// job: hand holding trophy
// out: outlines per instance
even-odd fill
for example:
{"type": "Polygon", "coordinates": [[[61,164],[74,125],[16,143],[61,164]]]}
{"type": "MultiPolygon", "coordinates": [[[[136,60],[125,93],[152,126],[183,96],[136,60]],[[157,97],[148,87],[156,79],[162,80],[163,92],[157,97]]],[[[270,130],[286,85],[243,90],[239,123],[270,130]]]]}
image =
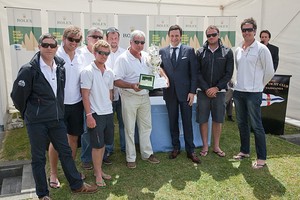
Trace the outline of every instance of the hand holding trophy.
{"type": "Polygon", "coordinates": [[[152,74],[155,76],[153,89],[164,88],[168,87],[167,86],[167,80],[163,77],[160,76],[160,65],[162,61],[161,59],[161,55],[159,55],[159,47],[153,44],[149,47],[148,52],[149,55],[147,64],[152,70],[152,74]]]}

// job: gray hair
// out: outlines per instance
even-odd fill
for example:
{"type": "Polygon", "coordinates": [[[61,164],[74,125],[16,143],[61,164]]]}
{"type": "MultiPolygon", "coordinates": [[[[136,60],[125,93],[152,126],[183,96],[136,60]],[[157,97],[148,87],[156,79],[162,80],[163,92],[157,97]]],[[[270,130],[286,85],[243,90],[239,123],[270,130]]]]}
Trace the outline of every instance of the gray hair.
{"type": "Polygon", "coordinates": [[[140,37],[144,37],[145,40],[146,38],[145,33],[143,31],[137,30],[133,30],[135,31],[131,32],[130,37],[130,41],[133,41],[133,38],[136,36],[140,37]]]}
{"type": "Polygon", "coordinates": [[[91,27],[89,30],[88,28],[87,35],[88,36],[96,32],[99,32],[101,36],[103,36],[103,32],[100,28],[96,27],[91,27]]]}

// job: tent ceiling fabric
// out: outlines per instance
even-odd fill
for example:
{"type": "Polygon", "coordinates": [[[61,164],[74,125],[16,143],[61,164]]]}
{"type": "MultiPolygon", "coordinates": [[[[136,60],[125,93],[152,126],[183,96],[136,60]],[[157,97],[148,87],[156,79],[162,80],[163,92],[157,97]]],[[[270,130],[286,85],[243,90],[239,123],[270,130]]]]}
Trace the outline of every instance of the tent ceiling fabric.
{"type": "MultiPolygon", "coordinates": [[[[241,0],[190,0],[186,1],[178,0],[103,0],[106,1],[114,1],[119,2],[138,3],[152,4],[171,5],[181,5],[192,6],[211,7],[225,7],[241,0]]],[[[89,0],[92,1],[94,1],[93,0],[89,0]]]]}

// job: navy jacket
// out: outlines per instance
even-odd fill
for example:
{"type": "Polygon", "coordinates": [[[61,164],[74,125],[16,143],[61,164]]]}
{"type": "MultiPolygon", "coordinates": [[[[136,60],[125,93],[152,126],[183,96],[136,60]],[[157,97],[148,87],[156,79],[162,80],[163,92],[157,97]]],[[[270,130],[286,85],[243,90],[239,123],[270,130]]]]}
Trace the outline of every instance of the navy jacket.
{"type": "Polygon", "coordinates": [[[202,47],[197,50],[196,55],[200,68],[199,67],[200,73],[198,73],[198,88],[204,91],[212,87],[218,87],[220,91],[223,89],[227,89],[227,84],[231,79],[233,74],[234,66],[234,62],[233,53],[231,49],[224,46],[219,38],[219,47],[216,51],[212,52],[208,48],[208,41],[202,47]]]}
{"type": "Polygon", "coordinates": [[[275,71],[277,70],[279,62],[279,48],[276,46],[268,43],[267,46],[271,54],[273,62],[274,70],[275,71]]]}
{"type": "Polygon", "coordinates": [[[182,102],[187,100],[188,93],[196,94],[197,84],[197,62],[194,49],[186,45],[181,45],[180,47],[179,54],[177,60],[176,66],[172,65],[170,53],[170,46],[160,49],[159,54],[161,55],[162,61],[161,66],[164,70],[169,79],[170,87],[163,89],[164,100],[171,100],[175,97],[182,102]]]}
{"type": "Polygon", "coordinates": [[[34,56],[30,62],[21,67],[17,76],[16,80],[14,81],[13,88],[11,93],[11,97],[15,106],[20,112],[26,124],[33,123],[38,123],[47,121],[63,119],[64,115],[64,97],[65,75],[65,69],[63,66],[65,62],[62,58],[55,56],[54,60],[57,66],[56,76],[57,78],[57,95],[56,97],[49,83],[46,79],[40,68],[39,64],[40,56],[40,52],[37,52],[34,56]]]}

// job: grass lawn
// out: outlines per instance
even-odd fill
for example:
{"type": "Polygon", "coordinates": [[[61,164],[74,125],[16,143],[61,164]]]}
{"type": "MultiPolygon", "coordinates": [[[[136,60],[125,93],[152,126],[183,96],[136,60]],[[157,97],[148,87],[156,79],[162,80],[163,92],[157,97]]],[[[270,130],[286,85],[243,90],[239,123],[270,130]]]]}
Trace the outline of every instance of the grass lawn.
{"type": "MultiPolygon", "coordinates": [[[[63,188],[57,189],[51,189],[50,194],[53,199],[61,200],[72,199],[76,200],[103,199],[195,199],[258,199],[262,200],[269,199],[300,199],[300,146],[295,145],[270,134],[266,135],[268,155],[267,167],[259,170],[252,169],[251,165],[256,158],[253,133],[251,139],[251,158],[240,161],[233,160],[232,156],[239,152],[239,135],[236,123],[225,121],[223,132],[221,139],[221,147],[226,153],[226,158],[220,158],[210,150],[208,156],[201,159],[203,164],[197,165],[192,163],[186,156],[185,152],[181,153],[178,158],[170,161],[167,157],[167,153],[156,153],[156,155],[162,162],[157,165],[142,161],[139,154],[137,160],[137,169],[128,169],[125,165],[125,154],[120,152],[118,138],[116,138],[115,152],[111,157],[113,164],[109,166],[105,165],[103,167],[104,171],[113,176],[113,180],[106,182],[108,186],[104,189],[99,189],[98,193],[87,195],[73,195],[70,190],[67,183],[60,166],[59,171],[59,178],[63,188]]],[[[15,160],[30,159],[30,147],[27,135],[25,129],[17,129],[6,133],[4,144],[0,156],[1,161],[6,160],[15,160]]],[[[79,158],[80,148],[78,152],[77,166],[87,177],[86,182],[90,183],[94,183],[93,171],[84,171],[80,167],[79,158]]],[[[288,125],[285,126],[285,134],[293,134],[300,133],[300,128],[288,125]]],[[[199,153],[201,149],[197,147],[196,152],[199,153]]]]}

